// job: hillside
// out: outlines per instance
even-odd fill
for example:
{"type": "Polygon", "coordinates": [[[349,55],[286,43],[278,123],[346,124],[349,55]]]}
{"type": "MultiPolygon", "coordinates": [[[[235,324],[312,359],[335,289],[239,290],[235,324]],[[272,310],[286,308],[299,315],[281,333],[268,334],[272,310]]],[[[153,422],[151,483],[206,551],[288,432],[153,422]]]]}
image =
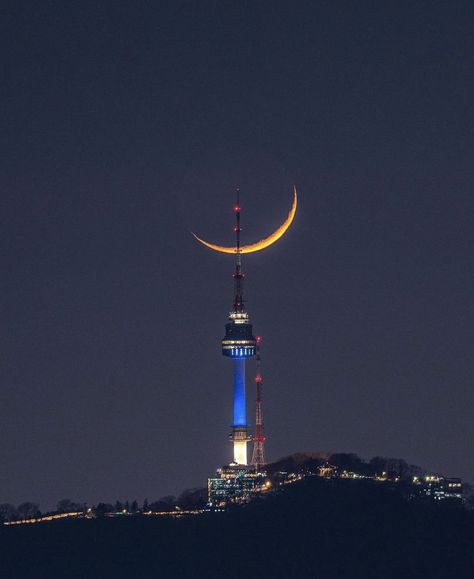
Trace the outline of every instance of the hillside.
{"type": "Polygon", "coordinates": [[[390,486],[369,481],[329,480],[313,477],[291,485],[283,491],[229,511],[179,519],[139,517],[69,521],[2,529],[2,576],[10,578],[68,578],[135,578],[263,578],[320,578],[426,579],[471,579],[474,575],[474,514],[457,504],[438,504],[431,501],[407,500],[390,486]]]}

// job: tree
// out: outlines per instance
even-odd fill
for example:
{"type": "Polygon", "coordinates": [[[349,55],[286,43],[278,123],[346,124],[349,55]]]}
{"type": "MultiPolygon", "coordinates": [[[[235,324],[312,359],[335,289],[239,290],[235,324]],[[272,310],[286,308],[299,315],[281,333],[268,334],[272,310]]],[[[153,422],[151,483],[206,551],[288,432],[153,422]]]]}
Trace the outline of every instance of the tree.
{"type": "Polygon", "coordinates": [[[178,505],[183,509],[195,509],[204,507],[207,501],[207,488],[195,488],[191,489],[187,489],[182,492],[178,499],[178,505]]]}
{"type": "Polygon", "coordinates": [[[119,501],[117,500],[115,504],[115,512],[122,512],[124,507],[123,508],[123,504],[119,501]]]}
{"type": "Polygon", "coordinates": [[[114,506],[110,504],[106,503],[98,503],[94,510],[96,517],[104,517],[106,513],[109,513],[114,511],[114,506]]]}
{"type": "Polygon", "coordinates": [[[6,503],[2,504],[0,504],[0,522],[12,520],[18,515],[17,510],[13,505],[6,503]]]}
{"type": "Polygon", "coordinates": [[[146,497],[143,503],[142,511],[144,512],[148,512],[149,511],[149,507],[148,500],[146,497]]]}
{"type": "Polygon", "coordinates": [[[137,513],[139,509],[138,508],[138,504],[136,500],[135,500],[131,503],[130,512],[133,513],[137,513]]]}
{"type": "Polygon", "coordinates": [[[80,510],[82,510],[83,506],[78,504],[74,502],[69,499],[63,499],[58,502],[57,507],[57,512],[60,513],[74,512],[80,510]]]}
{"type": "Polygon", "coordinates": [[[339,468],[339,469],[353,472],[364,475],[367,473],[368,467],[367,463],[360,458],[357,454],[351,453],[335,453],[330,456],[329,460],[330,464],[339,468]]]}
{"type": "Polygon", "coordinates": [[[175,506],[176,502],[176,497],[173,495],[167,495],[165,496],[160,498],[159,501],[167,504],[171,506],[175,506]]]}
{"type": "Polygon", "coordinates": [[[150,505],[150,510],[157,512],[169,512],[175,509],[176,503],[176,497],[172,495],[168,495],[163,497],[157,501],[152,502],[150,505]]]}
{"type": "Polygon", "coordinates": [[[415,465],[408,465],[405,460],[401,459],[382,457],[378,456],[371,459],[369,463],[371,473],[375,475],[385,472],[389,478],[399,477],[403,480],[411,480],[413,476],[422,476],[424,473],[423,469],[415,465]]]}
{"type": "Polygon", "coordinates": [[[33,502],[27,502],[22,503],[17,507],[18,515],[22,518],[33,518],[37,517],[41,515],[38,504],[33,502]]]}

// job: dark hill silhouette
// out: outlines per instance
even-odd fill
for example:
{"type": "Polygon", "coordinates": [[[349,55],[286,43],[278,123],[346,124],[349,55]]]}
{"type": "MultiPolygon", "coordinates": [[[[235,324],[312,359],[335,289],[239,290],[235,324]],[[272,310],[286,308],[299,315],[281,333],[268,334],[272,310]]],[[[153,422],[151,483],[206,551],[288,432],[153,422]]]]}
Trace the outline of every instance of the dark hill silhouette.
{"type": "Polygon", "coordinates": [[[109,579],[249,578],[395,579],[472,579],[474,575],[474,513],[448,500],[441,504],[430,501],[407,500],[389,484],[363,480],[324,479],[317,477],[308,477],[275,494],[269,494],[247,505],[233,508],[226,513],[213,513],[175,520],[142,516],[109,519],[83,520],[4,528],[0,537],[2,548],[2,577],[41,579],[109,579]]]}
{"type": "Polygon", "coordinates": [[[309,453],[296,453],[280,459],[273,463],[267,465],[268,472],[272,474],[281,471],[296,473],[299,472],[303,473],[314,471],[320,466],[325,464],[329,464],[340,469],[355,472],[359,474],[372,477],[385,471],[404,480],[408,480],[415,476],[423,475],[426,471],[422,468],[416,465],[409,465],[405,460],[398,458],[390,458],[377,456],[367,461],[364,460],[354,453],[344,453],[313,452],[309,453]]]}

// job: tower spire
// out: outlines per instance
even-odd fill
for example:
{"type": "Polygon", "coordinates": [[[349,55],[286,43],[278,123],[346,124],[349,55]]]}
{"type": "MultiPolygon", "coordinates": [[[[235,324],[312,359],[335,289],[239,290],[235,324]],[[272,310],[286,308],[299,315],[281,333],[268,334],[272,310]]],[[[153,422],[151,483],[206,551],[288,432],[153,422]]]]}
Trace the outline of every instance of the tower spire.
{"type": "Polygon", "coordinates": [[[234,207],[236,222],[234,228],[236,239],[236,244],[235,248],[236,256],[234,276],[234,303],[233,305],[235,313],[243,311],[243,277],[241,260],[240,239],[241,228],[240,223],[240,214],[241,210],[240,201],[240,190],[238,186],[236,189],[236,203],[234,207]]]}

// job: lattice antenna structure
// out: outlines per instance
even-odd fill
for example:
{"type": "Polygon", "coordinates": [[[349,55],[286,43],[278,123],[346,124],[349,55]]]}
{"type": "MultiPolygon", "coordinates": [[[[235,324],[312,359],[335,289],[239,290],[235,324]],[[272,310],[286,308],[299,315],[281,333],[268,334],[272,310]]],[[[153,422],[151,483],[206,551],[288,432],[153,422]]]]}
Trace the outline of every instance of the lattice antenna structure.
{"type": "Polygon", "coordinates": [[[256,397],[255,410],[256,414],[255,427],[255,434],[253,438],[253,453],[251,463],[254,467],[256,472],[260,472],[265,467],[265,443],[266,439],[264,435],[263,425],[262,400],[263,378],[261,372],[261,356],[260,352],[261,336],[256,336],[256,362],[257,370],[255,378],[256,390],[256,397]]]}

